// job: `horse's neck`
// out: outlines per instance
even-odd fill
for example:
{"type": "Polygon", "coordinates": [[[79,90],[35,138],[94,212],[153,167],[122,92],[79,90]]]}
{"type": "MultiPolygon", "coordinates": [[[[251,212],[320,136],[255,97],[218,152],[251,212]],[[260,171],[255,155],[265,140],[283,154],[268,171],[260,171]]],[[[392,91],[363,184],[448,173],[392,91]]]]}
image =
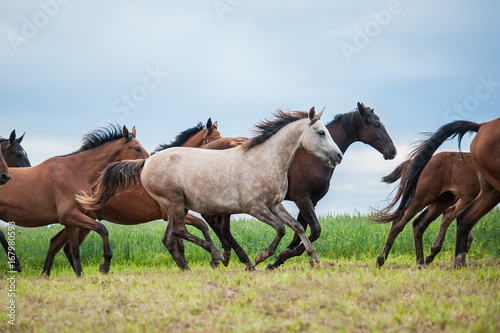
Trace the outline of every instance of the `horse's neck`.
{"type": "Polygon", "coordinates": [[[329,131],[332,138],[335,142],[343,154],[344,154],[351,144],[358,141],[356,133],[348,133],[344,130],[343,123],[344,119],[340,119],[339,121],[333,123],[329,126],[327,128],[329,131]]]}
{"type": "Polygon", "coordinates": [[[86,177],[91,182],[97,179],[98,174],[105,169],[107,165],[113,162],[119,161],[119,156],[122,144],[120,139],[91,149],[67,156],[70,159],[75,160],[70,162],[71,164],[78,165],[82,170],[82,176],[86,177]]]}
{"type": "Polygon", "coordinates": [[[283,128],[267,140],[259,145],[251,149],[247,154],[252,152],[261,158],[261,166],[264,171],[268,166],[270,170],[278,168],[280,173],[283,172],[285,176],[300,148],[300,139],[309,122],[309,119],[301,119],[290,124],[283,128]]]}
{"type": "Polygon", "coordinates": [[[191,137],[183,144],[182,143],[182,147],[200,147],[202,144],[203,139],[203,135],[199,132],[191,137]]]}

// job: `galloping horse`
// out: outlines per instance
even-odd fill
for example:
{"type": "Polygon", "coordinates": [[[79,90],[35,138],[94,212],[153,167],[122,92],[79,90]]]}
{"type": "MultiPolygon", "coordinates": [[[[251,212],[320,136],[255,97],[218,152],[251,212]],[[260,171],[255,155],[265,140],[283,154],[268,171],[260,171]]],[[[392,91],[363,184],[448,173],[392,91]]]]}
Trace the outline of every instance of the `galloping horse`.
{"type": "MultiPolygon", "coordinates": [[[[10,135],[9,139],[0,138],[0,145],[2,154],[0,156],[5,159],[5,161],[8,167],[27,167],[31,166],[30,162],[24,149],[20,144],[24,136],[24,133],[20,138],[16,138],[15,130],[13,130],[10,135]]],[[[10,255],[9,260],[11,263],[11,269],[18,272],[22,271],[21,265],[15,251],[11,248],[9,252],[9,245],[6,238],[4,233],[0,230],[0,242],[8,256],[10,255]]]]}
{"type": "MultiPolygon", "coordinates": [[[[328,192],[334,169],[321,159],[306,151],[300,151],[295,158],[288,172],[288,189],[284,200],[292,200],[298,207],[300,212],[297,219],[306,230],[308,225],[312,229],[309,239],[312,243],[320,237],[321,227],[314,210],[316,205],[328,192]]],[[[393,159],[396,154],[396,149],[380,118],[375,114],[374,110],[361,103],[357,103],[357,110],[347,113],[337,115],[326,127],[343,154],[347,151],[348,147],[355,142],[362,142],[371,146],[382,154],[385,159],[393,159]]],[[[241,262],[245,264],[249,270],[253,270],[254,266],[244,251],[230,233],[229,216],[220,216],[217,223],[213,217],[205,217],[206,221],[215,229],[222,228],[224,236],[231,245],[241,262]]],[[[287,248],[282,252],[274,263],[268,265],[267,269],[273,269],[281,265],[289,258],[301,255],[304,251],[304,246],[296,233],[287,248]]],[[[219,140],[203,147],[209,149],[225,149],[240,145],[244,142],[244,138],[227,139],[225,137],[223,141],[219,140]]],[[[230,258],[224,253],[226,265],[230,258]]]]}
{"type": "MultiPolygon", "coordinates": [[[[433,156],[423,170],[417,184],[416,191],[400,220],[374,219],[378,222],[393,222],[384,248],[377,259],[377,265],[382,266],[387,258],[395,239],[409,221],[419,212],[426,209],[412,222],[417,265],[424,267],[432,262],[441,249],[447,229],[460,211],[476,198],[480,191],[480,187],[470,153],[448,152],[442,152],[433,156]],[[431,254],[424,260],[422,239],[424,231],[441,214],[443,214],[438,234],[434,243],[431,248],[431,254]]],[[[407,167],[410,161],[405,161],[390,174],[383,178],[383,182],[392,183],[402,177],[401,183],[405,183],[407,167]]],[[[468,237],[468,249],[472,242],[473,238],[471,232],[468,237]]]]}
{"type": "Polygon", "coordinates": [[[139,180],[150,195],[167,211],[169,221],[167,232],[201,246],[210,253],[214,260],[223,260],[223,256],[214,245],[189,233],[184,224],[186,208],[207,215],[224,215],[236,213],[247,213],[275,228],[276,236],[268,249],[258,255],[261,261],[273,254],[285,232],[284,223],[297,233],[304,244],[311,259],[311,265],[319,264],[319,259],[303,228],[286,210],[281,203],[285,197],[288,186],[287,172],[295,157],[300,149],[308,150],[329,163],[332,168],[342,160],[342,154],[332,139],[323,123],[319,120],[322,113],[316,115],[313,107],[308,113],[277,111],[275,120],[263,122],[257,125],[258,135],[242,146],[233,149],[221,150],[174,148],[162,151],[145,160],[114,163],[108,166],[101,176],[99,188],[91,197],[82,195],[79,200],[86,209],[99,209],[110,197],[139,180]]]}
{"type": "Polygon", "coordinates": [[[84,137],[82,147],[75,152],[67,155],[51,158],[34,167],[20,168],[11,168],[12,180],[0,188],[0,219],[7,221],[14,221],[17,226],[30,227],[35,227],[58,223],[65,226],[70,244],[75,271],[78,276],[82,273],[76,228],[93,230],[99,233],[103,241],[105,263],[101,266],[101,270],[109,269],[109,262],[112,255],[108,239],[108,233],[104,225],[98,222],[93,218],[82,213],[75,199],[75,194],[81,191],[90,191],[93,184],[102,170],[111,162],[127,159],[145,158],[149,155],[135,137],[135,127],[130,134],[126,127],[111,126],[89,133],[84,137]]]}
{"type": "Polygon", "coordinates": [[[24,137],[24,133],[20,138],[16,138],[16,133],[14,129],[10,135],[9,139],[0,138],[0,143],[1,151],[6,162],[9,167],[30,167],[31,165],[26,153],[22,146],[20,144],[24,137]]]}
{"type": "Polygon", "coordinates": [[[387,208],[381,212],[386,220],[397,220],[401,219],[415,194],[418,182],[423,170],[431,158],[433,154],[442,143],[451,137],[458,136],[459,144],[466,132],[478,132],[470,145],[470,153],[480,185],[480,191],[477,197],[457,215],[457,234],[454,263],[453,265],[458,268],[466,265],[465,257],[467,252],[468,236],[476,222],[500,202],[500,117],[491,121],[483,123],[477,123],[466,121],[456,121],[443,126],[424,142],[412,153],[406,172],[407,176],[402,181],[395,198],[387,208]],[[388,213],[396,205],[399,200],[399,205],[393,213],[388,213]]]}
{"type": "MultiPolygon", "coordinates": [[[[133,225],[140,224],[160,219],[168,220],[166,212],[160,208],[158,204],[144,189],[141,184],[137,183],[130,189],[112,198],[100,209],[95,212],[99,220],[104,220],[123,225],[133,225]]],[[[161,144],[152,154],[152,155],[166,149],[174,147],[198,147],[206,143],[211,142],[221,137],[220,133],[217,129],[217,121],[213,125],[210,119],[208,119],[206,126],[201,123],[178,134],[175,140],[169,144],[161,144]]],[[[49,275],[54,258],[58,251],[64,246],[64,251],[71,265],[72,259],[65,229],[63,229],[55,236],[51,240],[43,271],[43,274],[49,275]]],[[[206,240],[212,242],[207,225],[200,219],[188,213],[186,219],[186,224],[192,225],[201,230],[206,240]]],[[[78,241],[80,245],[91,230],[82,229],[78,229],[78,241]]],[[[183,245],[181,241],[178,248],[184,258],[183,245]]],[[[166,239],[163,241],[167,249],[166,239]]],[[[182,262],[177,264],[182,266],[182,262]]],[[[211,263],[215,265],[218,263],[211,263]]]]}

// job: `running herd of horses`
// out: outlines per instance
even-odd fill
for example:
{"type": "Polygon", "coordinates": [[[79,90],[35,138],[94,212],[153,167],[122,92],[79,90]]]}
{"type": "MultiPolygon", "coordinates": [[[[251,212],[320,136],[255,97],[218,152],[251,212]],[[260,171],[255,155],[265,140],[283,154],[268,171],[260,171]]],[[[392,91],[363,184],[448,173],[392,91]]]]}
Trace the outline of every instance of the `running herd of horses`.
{"type": "MultiPolygon", "coordinates": [[[[255,137],[221,137],[217,122],[208,121],[183,131],[169,144],[161,144],[150,156],[137,139],[135,127],[130,132],[125,126],[111,125],[86,134],[81,147],[73,153],[51,158],[33,167],[21,145],[24,135],[18,138],[14,130],[8,139],[0,138],[0,219],[20,227],[38,227],[59,223],[65,227],[51,239],[43,271],[48,277],[55,255],[63,249],[77,277],[82,274],[79,247],[91,230],[96,232],[102,237],[104,262],[100,267],[100,272],[109,273],[112,255],[106,227],[100,220],[126,225],[134,225],[162,219],[168,222],[162,241],[180,269],[189,269],[184,250],[184,240],[197,244],[211,254],[211,267],[217,267],[221,261],[227,267],[232,249],[248,270],[255,270],[255,266],[274,254],[288,226],[295,232],[292,241],[267,268],[275,269],[289,259],[307,252],[312,266],[319,266],[320,262],[312,243],[320,237],[321,227],[314,210],[317,203],[328,192],[332,175],[348,147],[356,141],[368,144],[381,153],[386,160],[396,157],[396,148],[384,125],[372,108],[359,103],[354,111],[338,115],[326,125],[320,120],[323,111],[317,114],[313,106],[309,112],[277,110],[271,120],[262,121],[255,126],[255,137]],[[230,232],[230,214],[246,213],[274,228],[277,234],[268,248],[258,254],[254,264],[230,232]],[[296,220],[282,206],[283,200],[293,200],[300,212],[296,220]],[[211,239],[208,225],[222,242],[222,254],[211,239]],[[202,232],[204,240],[190,233],[185,224],[192,225],[202,232]],[[200,213],[204,220],[189,214],[189,210],[200,213]]],[[[383,265],[397,236],[416,214],[424,210],[412,223],[417,264],[424,267],[432,262],[442,246],[447,229],[453,220],[458,220],[454,266],[462,267],[473,239],[471,231],[476,222],[500,202],[500,118],[484,123],[457,121],[444,125],[415,149],[406,161],[382,180],[388,183],[399,181],[396,194],[388,206],[374,214],[373,221],[392,224],[385,246],[377,259],[377,266],[383,265]],[[458,152],[434,153],[445,140],[457,136],[460,142],[466,132],[478,132],[470,145],[470,153],[458,152]],[[422,236],[427,227],[442,213],[441,225],[430,254],[424,260],[422,236]]],[[[1,230],[0,240],[7,253],[11,270],[21,271],[20,261],[1,230]]]]}

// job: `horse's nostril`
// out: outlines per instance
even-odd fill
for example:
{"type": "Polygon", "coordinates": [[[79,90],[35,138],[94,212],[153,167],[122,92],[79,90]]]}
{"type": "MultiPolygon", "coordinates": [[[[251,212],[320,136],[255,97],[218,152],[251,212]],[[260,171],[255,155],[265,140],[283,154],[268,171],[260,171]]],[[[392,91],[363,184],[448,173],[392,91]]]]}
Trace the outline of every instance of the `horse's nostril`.
{"type": "Polygon", "coordinates": [[[10,174],[6,173],[2,173],[4,174],[1,174],[0,178],[0,182],[3,184],[7,183],[10,179],[11,178],[10,174]]]}
{"type": "Polygon", "coordinates": [[[338,160],[339,158],[339,163],[342,161],[343,157],[344,156],[340,153],[338,153],[337,156],[338,160]]]}

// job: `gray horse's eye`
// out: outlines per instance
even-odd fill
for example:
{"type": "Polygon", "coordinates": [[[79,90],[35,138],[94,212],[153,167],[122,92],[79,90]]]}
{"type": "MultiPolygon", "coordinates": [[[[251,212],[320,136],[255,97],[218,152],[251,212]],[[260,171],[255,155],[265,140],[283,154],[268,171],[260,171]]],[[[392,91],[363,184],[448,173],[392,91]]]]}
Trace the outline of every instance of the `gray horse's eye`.
{"type": "Polygon", "coordinates": [[[318,134],[322,136],[326,135],[324,134],[326,133],[322,130],[318,131],[318,134]]]}

